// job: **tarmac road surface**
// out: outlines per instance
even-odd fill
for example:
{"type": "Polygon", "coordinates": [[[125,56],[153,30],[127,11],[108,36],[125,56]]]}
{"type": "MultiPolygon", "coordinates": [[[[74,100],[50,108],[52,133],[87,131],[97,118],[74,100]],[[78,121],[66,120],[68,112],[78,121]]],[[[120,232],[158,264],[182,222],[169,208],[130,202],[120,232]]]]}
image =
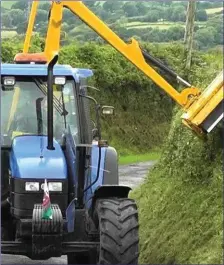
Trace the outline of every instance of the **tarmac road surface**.
{"type": "MultiPolygon", "coordinates": [[[[148,162],[144,162],[135,164],[127,165],[123,165],[119,167],[120,186],[121,185],[125,185],[129,186],[133,188],[137,186],[143,181],[147,174],[150,169],[155,163],[154,161],[150,161],[148,162]]],[[[1,264],[37,264],[67,264],[67,257],[65,256],[60,257],[62,258],[54,258],[44,261],[33,261],[26,257],[15,255],[1,255],[1,264]]]]}

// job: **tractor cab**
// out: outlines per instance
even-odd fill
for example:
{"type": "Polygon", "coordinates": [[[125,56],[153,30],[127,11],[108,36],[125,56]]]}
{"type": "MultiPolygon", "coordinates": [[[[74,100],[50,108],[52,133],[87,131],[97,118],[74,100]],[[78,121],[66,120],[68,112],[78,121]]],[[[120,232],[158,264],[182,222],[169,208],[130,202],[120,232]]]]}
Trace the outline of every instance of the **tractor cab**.
{"type": "MultiPolygon", "coordinates": [[[[1,97],[2,114],[1,121],[2,146],[10,146],[15,136],[22,135],[47,135],[47,78],[45,73],[46,71],[43,66],[3,65],[2,70],[1,97]]],[[[76,87],[76,82],[72,75],[62,69],[60,69],[60,74],[63,73],[65,75],[55,76],[53,87],[53,94],[54,98],[53,102],[54,122],[54,138],[61,143],[63,134],[67,126],[69,125],[73,136],[79,141],[78,118],[77,114],[76,87]]]]}
{"type": "MultiPolygon", "coordinates": [[[[40,64],[2,64],[1,81],[1,106],[2,110],[1,123],[1,142],[3,147],[11,146],[14,137],[20,135],[47,135],[48,121],[47,107],[48,103],[47,96],[47,66],[40,64]]],[[[53,130],[54,128],[53,134],[56,140],[61,143],[63,134],[67,127],[69,126],[72,134],[78,143],[80,140],[80,133],[78,127],[79,122],[77,104],[77,96],[79,92],[80,78],[85,78],[92,75],[92,71],[85,69],[74,69],[68,66],[60,66],[56,65],[54,69],[53,86],[53,130]]]]}

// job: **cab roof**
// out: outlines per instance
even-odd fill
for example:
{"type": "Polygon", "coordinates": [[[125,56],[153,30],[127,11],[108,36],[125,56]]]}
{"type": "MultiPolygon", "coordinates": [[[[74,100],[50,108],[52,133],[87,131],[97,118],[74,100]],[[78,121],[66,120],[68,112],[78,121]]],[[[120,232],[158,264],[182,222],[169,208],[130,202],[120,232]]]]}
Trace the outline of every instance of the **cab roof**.
{"type": "MultiPolygon", "coordinates": [[[[47,65],[45,64],[11,64],[3,63],[5,64],[1,64],[1,75],[24,76],[47,76],[47,65]]],[[[73,68],[69,65],[60,65],[58,64],[54,66],[54,75],[63,76],[70,76],[74,78],[76,82],[79,82],[80,78],[87,78],[93,76],[93,71],[89,69],[75,68],[73,68]]]]}

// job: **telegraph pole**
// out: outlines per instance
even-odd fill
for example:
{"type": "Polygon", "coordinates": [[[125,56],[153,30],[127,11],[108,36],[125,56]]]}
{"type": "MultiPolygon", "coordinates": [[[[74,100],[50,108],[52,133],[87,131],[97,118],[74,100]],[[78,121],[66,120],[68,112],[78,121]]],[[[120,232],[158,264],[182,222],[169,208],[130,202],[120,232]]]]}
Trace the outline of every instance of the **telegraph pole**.
{"type": "Polygon", "coordinates": [[[187,16],[185,32],[184,41],[186,53],[186,64],[185,68],[188,70],[190,70],[191,64],[192,54],[193,44],[194,26],[195,17],[196,9],[196,0],[189,0],[188,5],[187,12],[187,16]]]}

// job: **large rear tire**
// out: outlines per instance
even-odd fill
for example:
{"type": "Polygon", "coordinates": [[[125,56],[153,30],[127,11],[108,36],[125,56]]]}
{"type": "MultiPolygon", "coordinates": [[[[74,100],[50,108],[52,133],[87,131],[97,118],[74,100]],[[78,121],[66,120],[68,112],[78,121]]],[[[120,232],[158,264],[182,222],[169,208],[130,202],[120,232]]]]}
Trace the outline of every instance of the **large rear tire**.
{"type": "Polygon", "coordinates": [[[100,199],[96,202],[95,215],[97,219],[98,227],[100,235],[100,242],[99,257],[98,264],[138,264],[139,248],[139,239],[138,230],[139,226],[138,221],[138,213],[136,203],[130,199],[126,199],[113,198],[109,199],[100,199]]]}

